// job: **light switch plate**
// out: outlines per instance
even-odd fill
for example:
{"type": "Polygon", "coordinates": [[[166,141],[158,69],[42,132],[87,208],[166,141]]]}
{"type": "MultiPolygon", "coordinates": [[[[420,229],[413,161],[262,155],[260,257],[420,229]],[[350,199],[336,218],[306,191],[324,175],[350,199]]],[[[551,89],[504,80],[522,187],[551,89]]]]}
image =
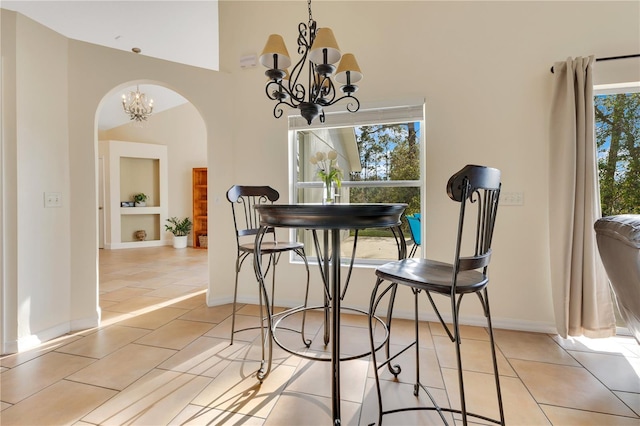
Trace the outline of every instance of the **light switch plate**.
{"type": "Polygon", "coordinates": [[[521,192],[501,192],[500,197],[499,204],[507,206],[520,206],[524,205],[524,194],[521,192]]]}
{"type": "Polygon", "coordinates": [[[61,207],[62,207],[62,194],[58,192],[45,192],[44,195],[44,204],[46,208],[61,207]]]}

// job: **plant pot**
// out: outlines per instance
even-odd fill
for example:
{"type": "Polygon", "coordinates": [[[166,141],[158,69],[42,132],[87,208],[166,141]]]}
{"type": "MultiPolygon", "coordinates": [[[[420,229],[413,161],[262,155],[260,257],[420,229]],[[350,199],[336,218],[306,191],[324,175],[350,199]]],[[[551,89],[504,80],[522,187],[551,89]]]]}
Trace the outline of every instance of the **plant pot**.
{"type": "Polygon", "coordinates": [[[187,236],[174,236],[173,243],[173,247],[178,249],[181,248],[186,248],[187,246],[187,236]]]}
{"type": "Polygon", "coordinates": [[[135,207],[146,207],[146,202],[135,202],[135,207]]]}

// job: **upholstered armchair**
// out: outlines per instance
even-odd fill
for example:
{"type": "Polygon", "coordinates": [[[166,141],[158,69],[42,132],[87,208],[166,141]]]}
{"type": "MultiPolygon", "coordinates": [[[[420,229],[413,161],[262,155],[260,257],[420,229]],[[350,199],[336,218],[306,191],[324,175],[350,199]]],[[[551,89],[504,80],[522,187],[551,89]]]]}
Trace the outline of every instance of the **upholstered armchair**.
{"type": "Polygon", "coordinates": [[[614,291],[620,313],[628,328],[640,344],[640,215],[617,215],[600,218],[594,225],[599,252],[614,291]]]}

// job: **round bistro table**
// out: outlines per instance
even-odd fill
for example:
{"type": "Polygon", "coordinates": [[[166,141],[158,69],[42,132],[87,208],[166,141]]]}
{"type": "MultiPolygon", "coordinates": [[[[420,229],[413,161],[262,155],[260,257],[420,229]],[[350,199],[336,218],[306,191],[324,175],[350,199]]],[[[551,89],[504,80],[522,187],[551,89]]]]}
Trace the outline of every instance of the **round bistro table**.
{"type": "MultiPolygon", "coordinates": [[[[260,216],[261,231],[256,235],[256,249],[254,259],[256,274],[261,285],[268,310],[270,305],[261,269],[261,257],[259,248],[265,231],[271,227],[298,228],[325,231],[325,255],[320,266],[324,283],[329,292],[331,319],[330,331],[332,380],[332,414],[334,426],[340,425],[340,322],[341,302],[340,291],[341,285],[340,230],[357,230],[369,228],[397,228],[401,223],[401,216],[408,205],[399,203],[383,204],[268,204],[255,207],[260,216]],[[326,256],[329,247],[331,254],[326,256]]],[[[267,370],[259,372],[259,379],[264,379],[269,373],[271,361],[271,353],[267,370]]],[[[269,323],[269,331],[271,338],[274,331],[271,320],[271,313],[268,311],[269,323]]]]}

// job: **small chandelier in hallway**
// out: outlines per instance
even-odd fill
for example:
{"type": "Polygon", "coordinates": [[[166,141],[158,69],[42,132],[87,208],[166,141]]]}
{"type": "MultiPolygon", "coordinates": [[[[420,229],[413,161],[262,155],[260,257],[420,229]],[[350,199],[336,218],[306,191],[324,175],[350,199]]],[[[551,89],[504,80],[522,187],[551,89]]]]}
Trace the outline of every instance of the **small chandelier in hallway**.
{"type": "Polygon", "coordinates": [[[353,54],[342,54],[330,28],[316,28],[316,22],[312,19],[311,0],[308,1],[309,24],[300,23],[298,27],[299,33],[297,41],[298,51],[302,56],[290,73],[287,69],[292,63],[282,36],[278,34],[271,34],[260,57],[260,63],[269,69],[265,73],[269,80],[266,85],[266,94],[269,99],[276,101],[273,113],[277,119],[283,115],[282,104],[298,109],[309,125],[318,115],[323,123],[325,119],[323,108],[345,99],[351,101],[345,106],[349,112],[356,112],[360,107],[360,101],[352,95],[359,88],[355,85],[363,76],[353,54]],[[340,90],[344,95],[340,96],[331,77],[335,71],[334,80],[341,85],[340,90]],[[303,72],[308,59],[308,73],[303,72]],[[305,75],[308,75],[308,81],[304,84],[305,75]],[[337,70],[335,64],[339,63],[337,70]]]}
{"type": "Polygon", "coordinates": [[[153,111],[153,101],[151,98],[148,102],[145,94],[139,91],[139,86],[137,86],[136,91],[130,91],[128,95],[122,94],[122,103],[124,111],[129,115],[131,120],[139,122],[146,121],[153,111]]]}

